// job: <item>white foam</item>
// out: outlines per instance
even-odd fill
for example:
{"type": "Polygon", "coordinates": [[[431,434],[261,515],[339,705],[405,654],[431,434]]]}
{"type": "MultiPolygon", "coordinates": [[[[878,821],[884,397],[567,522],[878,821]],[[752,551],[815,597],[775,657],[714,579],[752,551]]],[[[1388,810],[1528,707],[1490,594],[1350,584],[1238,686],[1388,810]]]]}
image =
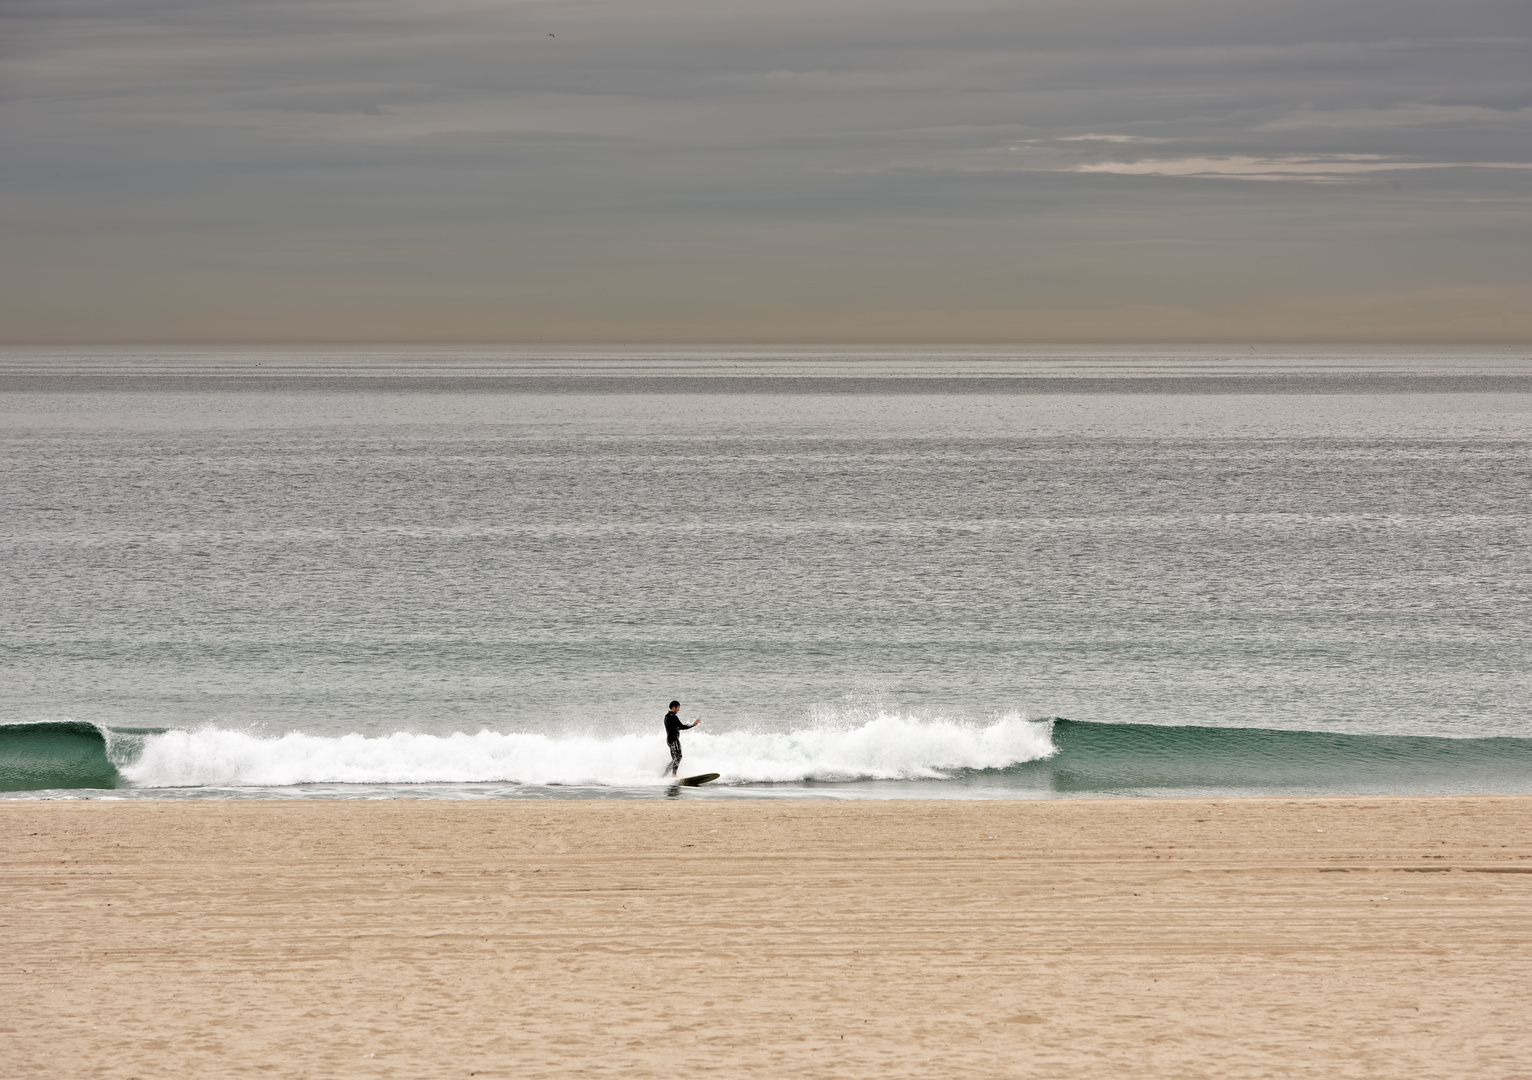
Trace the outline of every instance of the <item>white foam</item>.
{"type": "MultiPolygon", "coordinates": [[[[375,738],[354,734],[334,738],[292,732],[274,739],[212,728],[151,735],[137,759],[119,770],[133,785],[143,787],[258,787],[321,783],[399,784],[406,783],[512,782],[537,785],[652,786],[664,783],[659,774],[669,760],[662,739],[651,733],[604,738],[579,736],[558,738],[532,733],[458,733],[446,737],[405,733],[375,738]]],[[[684,773],[717,772],[732,783],[828,780],[944,778],[955,770],[1001,768],[1054,754],[1050,724],[1010,715],[985,726],[880,715],[854,728],[818,727],[782,733],[745,732],[689,733],[685,738],[684,773]]]]}

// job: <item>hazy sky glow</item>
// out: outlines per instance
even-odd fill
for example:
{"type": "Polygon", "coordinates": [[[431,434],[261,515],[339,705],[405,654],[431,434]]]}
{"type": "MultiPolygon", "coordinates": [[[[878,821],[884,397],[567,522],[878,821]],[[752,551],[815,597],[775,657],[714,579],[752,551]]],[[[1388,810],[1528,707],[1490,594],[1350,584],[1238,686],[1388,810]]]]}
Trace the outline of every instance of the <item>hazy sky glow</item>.
{"type": "Polygon", "coordinates": [[[500,0],[3,0],[0,20],[0,341],[691,341],[1532,340],[1532,10],[1524,0],[1056,0],[500,0]]]}

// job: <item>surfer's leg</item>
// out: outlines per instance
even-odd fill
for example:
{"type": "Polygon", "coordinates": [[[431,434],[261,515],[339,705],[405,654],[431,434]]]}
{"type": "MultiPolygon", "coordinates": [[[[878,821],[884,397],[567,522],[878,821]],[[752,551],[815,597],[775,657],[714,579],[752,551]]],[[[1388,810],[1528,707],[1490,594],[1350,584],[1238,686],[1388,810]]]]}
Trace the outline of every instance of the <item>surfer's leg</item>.
{"type": "Polygon", "coordinates": [[[672,776],[678,775],[678,770],[682,755],[681,747],[679,742],[674,742],[669,744],[671,758],[671,762],[669,772],[672,776]]]}

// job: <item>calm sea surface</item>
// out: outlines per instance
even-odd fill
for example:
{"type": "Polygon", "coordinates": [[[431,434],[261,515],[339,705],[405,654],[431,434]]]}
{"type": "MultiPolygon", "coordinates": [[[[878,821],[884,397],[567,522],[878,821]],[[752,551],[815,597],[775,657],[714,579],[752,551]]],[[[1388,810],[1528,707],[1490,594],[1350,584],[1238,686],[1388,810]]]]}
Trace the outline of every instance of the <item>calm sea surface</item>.
{"type": "MultiPolygon", "coordinates": [[[[0,356],[0,712],[23,758],[86,752],[36,742],[68,720],[101,730],[116,795],[658,794],[665,753],[659,719],[673,696],[705,724],[686,738],[685,771],[720,771],[728,794],[1029,794],[1059,792],[1532,790],[1532,364],[1526,351],[1251,350],[827,351],[8,352],[0,356]],[[1067,731],[1088,733],[1096,755],[1187,758],[1186,767],[1070,786],[1067,731]],[[1208,728],[1293,733],[1267,766],[1208,728]],[[1409,761],[1393,771],[1323,766],[1376,753],[1409,761]],[[1482,764],[1432,765],[1468,745],[1484,752],[1482,764]]],[[[26,791],[72,787],[42,765],[26,791]]]]}

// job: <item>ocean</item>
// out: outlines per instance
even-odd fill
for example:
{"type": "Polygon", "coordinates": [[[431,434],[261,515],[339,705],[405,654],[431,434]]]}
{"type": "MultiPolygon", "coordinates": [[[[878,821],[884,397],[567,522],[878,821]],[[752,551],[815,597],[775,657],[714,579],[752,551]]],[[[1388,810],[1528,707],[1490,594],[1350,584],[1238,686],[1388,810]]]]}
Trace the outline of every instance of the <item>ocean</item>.
{"type": "Polygon", "coordinates": [[[1238,348],[983,349],[10,349],[0,354],[0,787],[6,798],[944,798],[1532,792],[1532,353],[1527,349],[1238,348]],[[707,788],[669,786],[661,718],[672,697],[703,726],[685,734],[682,773],[720,772],[707,788]]]}

